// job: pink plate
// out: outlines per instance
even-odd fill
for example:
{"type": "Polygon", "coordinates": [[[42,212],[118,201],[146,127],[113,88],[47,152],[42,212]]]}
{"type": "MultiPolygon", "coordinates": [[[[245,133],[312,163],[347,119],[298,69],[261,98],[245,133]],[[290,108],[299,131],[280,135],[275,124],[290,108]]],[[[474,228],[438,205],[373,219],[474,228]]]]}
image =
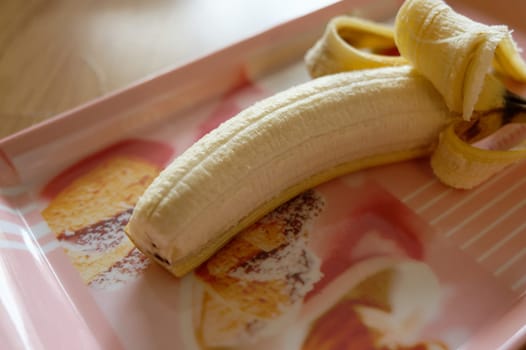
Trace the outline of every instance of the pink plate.
{"type": "MultiPolygon", "coordinates": [[[[451,349],[518,349],[526,340],[526,162],[513,166],[473,191],[458,191],[444,186],[433,177],[427,158],[385,166],[344,176],[303,193],[251,226],[198,269],[182,279],[175,278],[140,253],[122,232],[139,195],[166,164],[214,127],[256,101],[309,79],[302,62],[303,53],[320,35],[329,18],[352,11],[377,20],[391,19],[401,1],[347,0],[296,19],[196,61],[144,81],[0,141],[0,333],[3,349],[208,349],[222,347],[241,349],[387,349],[396,350],[451,349]]],[[[526,48],[526,26],[522,20],[523,2],[480,2],[458,0],[450,3],[461,12],[488,23],[509,23],[519,45],[526,48]]]]}

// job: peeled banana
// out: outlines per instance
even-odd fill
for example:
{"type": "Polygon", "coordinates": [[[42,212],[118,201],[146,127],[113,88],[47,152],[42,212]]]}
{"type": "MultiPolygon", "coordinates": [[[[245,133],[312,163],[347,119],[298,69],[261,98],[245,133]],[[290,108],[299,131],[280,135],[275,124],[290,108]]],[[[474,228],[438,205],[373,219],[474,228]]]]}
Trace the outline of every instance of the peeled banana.
{"type": "MultiPolygon", "coordinates": [[[[327,44],[321,43],[307,55],[308,67],[319,67],[318,75],[353,69],[349,72],[330,74],[297,86],[259,102],[240,113],[201,139],[176,159],[158,176],[138,201],[126,230],[132,241],[146,254],[177,276],[182,276],[206,260],[236,234],[284,202],[305,190],[342,174],[373,166],[433,154],[432,163],[436,174],[445,182],[461,189],[476,185],[504,167],[526,157],[526,150],[510,150],[489,151],[472,146],[469,142],[491,142],[492,134],[503,126],[523,122],[525,106],[520,98],[508,93],[494,76],[478,71],[476,79],[464,78],[472,73],[469,64],[459,63],[458,67],[443,67],[440,60],[419,60],[418,38],[434,28],[421,32],[412,23],[421,17],[420,10],[440,0],[406,1],[395,23],[407,27],[395,29],[393,39],[406,47],[397,47],[401,53],[416,50],[415,54],[386,60],[393,63],[368,66],[366,58],[356,66],[346,62],[353,56],[325,54],[327,49],[348,50],[349,41],[341,40],[327,44]],[[450,100],[441,84],[462,84],[465,91],[453,85],[452,92],[462,90],[461,102],[453,108],[450,100]],[[436,79],[441,70],[449,76],[453,70],[459,77],[444,80],[436,79]],[[475,90],[465,85],[473,80],[482,81],[475,90]],[[489,153],[497,160],[485,169],[489,153]],[[468,118],[462,114],[472,109],[468,118]]],[[[431,46],[427,49],[447,54],[444,49],[431,46]]],[[[499,60],[499,67],[507,67],[505,56],[499,60]]],[[[442,33],[437,42],[447,41],[447,33],[442,33]]],[[[452,33],[457,36],[460,29],[453,26],[452,33]]],[[[520,70],[520,65],[512,65],[515,70],[520,70]]],[[[374,32],[375,27],[364,26],[374,32]]],[[[515,76],[517,71],[507,70],[515,76]]],[[[452,15],[454,21],[461,20],[452,15]]],[[[479,31],[485,27],[475,27],[479,31]]]]}

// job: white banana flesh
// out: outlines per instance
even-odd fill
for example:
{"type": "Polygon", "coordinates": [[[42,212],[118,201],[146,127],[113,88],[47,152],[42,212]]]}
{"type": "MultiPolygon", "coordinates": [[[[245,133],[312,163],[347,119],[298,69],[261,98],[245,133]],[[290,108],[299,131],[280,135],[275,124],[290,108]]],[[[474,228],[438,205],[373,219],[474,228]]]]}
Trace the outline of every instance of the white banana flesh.
{"type": "Polygon", "coordinates": [[[408,159],[428,154],[442,129],[449,123],[452,116],[440,95],[428,81],[408,66],[358,72],[342,73],[321,78],[293,88],[256,104],[225,123],[199,141],[164,170],[138,202],[127,230],[135,243],[176,275],[182,275],[207,258],[235,234],[280,204],[307,189],[349,171],[392,161],[408,159]]]}
{"type": "Polygon", "coordinates": [[[462,113],[464,119],[469,120],[483,88],[487,76],[494,64],[505,75],[526,82],[526,64],[522,59],[507,27],[503,25],[495,25],[491,26],[476,22],[453,11],[454,10],[441,0],[408,0],[403,3],[396,17],[395,26],[395,41],[400,53],[404,57],[421,73],[433,83],[443,96],[449,108],[453,111],[462,113]],[[438,62],[432,65],[428,62],[438,62]]]}
{"type": "MultiPolygon", "coordinates": [[[[369,167],[428,155],[436,148],[432,161],[435,173],[452,187],[471,188],[513,162],[526,158],[526,151],[506,152],[507,161],[481,171],[481,164],[486,162],[488,151],[469,146],[456,132],[459,123],[466,123],[461,117],[466,108],[452,108],[442,90],[445,85],[435,86],[442,62],[437,60],[420,61],[433,67],[424,67],[425,74],[408,63],[412,60],[403,57],[396,59],[395,67],[389,67],[388,61],[368,67],[366,58],[357,66],[340,61],[352,59],[352,55],[327,54],[326,50],[348,50],[348,42],[334,39],[335,34],[328,31],[332,40],[318,45],[309,58],[313,67],[319,67],[317,75],[361,67],[355,71],[328,75],[295,87],[259,102],[226,122],[193,145],[162,172],[138,201],[127,228],[128,235],[141,250],[177,276],[182,276],[203,262],[230,240],[233,236],[284,202],[305,190],[340,175],[369,167]]],[[[484,71],[473,108],[481,113],[476,119],[484,117],[484,111],[503,108],[507,105],[505,90],[499,82],[484,71]]],[[[419,6],[426,6],[436,0],[408,1],[417,8],[405,14],[406,18],[419,17],[419,6]]],[[[451,84],[464,84],[466,79],[451,80],[451,84]]],[[[447,53],[440,47],[435,47],[440,53],[447,53]]],[[[459,77],[466,76],[459,67],[459,77]]],[[[413,28],[411,33],[420,33],[413,28]]]]}

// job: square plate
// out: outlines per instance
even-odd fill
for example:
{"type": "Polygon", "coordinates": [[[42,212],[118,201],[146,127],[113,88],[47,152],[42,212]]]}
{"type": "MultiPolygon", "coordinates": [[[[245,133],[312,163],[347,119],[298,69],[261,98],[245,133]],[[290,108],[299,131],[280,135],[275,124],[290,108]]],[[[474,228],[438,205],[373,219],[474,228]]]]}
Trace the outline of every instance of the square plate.
{"type": "MultiPolygon", "coordinates": [[[[384,166],[344,176],[307,191],[258,222],[197,270],[181,280],[173,277],[142,255],[127,239],[122,230],[139,195],[165,165],[212,128],[258,100],[309,79],[302,62],[303,53],[318,38],[330,17],[351,12],[380,21],[392,18],[400,1],[343,1],[288,22],[204,58],[143,81],[131,87],[57,117],[52,120],[0,141],[0,264],[1,288],[0,331],[8,348],[57,348],[158,349],[203,349],[261,339],[238,349],[305,349],[336,348],[344,343],[352,349],[386,346],[393,349],[516,349],[526,340],[526,199],[526,163],[513,166],[473,191],[458,191],[443,186],[433,177],[427,159],[384,166]],[[239,247],[254,251],[233,265],[231,259],[239,247]],[[254,243],[270,233],[273,239],[262,246],[254,243]]],[[[519,46],[526,47],[526,28],[513,11],[505,11],[505,7],[470,1],[454,1],[452,6],[472,17],[490,23],[510,23],[519,46]]]]}

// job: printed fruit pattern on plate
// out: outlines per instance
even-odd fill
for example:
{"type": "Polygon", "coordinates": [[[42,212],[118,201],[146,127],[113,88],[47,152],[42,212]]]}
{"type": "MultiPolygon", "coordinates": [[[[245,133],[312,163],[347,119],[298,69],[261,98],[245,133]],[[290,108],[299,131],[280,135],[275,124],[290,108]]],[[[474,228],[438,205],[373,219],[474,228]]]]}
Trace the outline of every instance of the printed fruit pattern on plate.
{"type": "Polygon", "coordinates": [[[138,140],[125,140],[85,159],[55,177],[42,191],[43,197],[49,200],[47,207],[42,211],[42,215],[87,285],[98,288],[114,286],[136,277],[148,266],[149,261],[133,244],[124,233],[124,228],[130,218],[133,208],[138,198],[157,175],[173,153],[173,149],[167,145],[152,141],[138,140]]]}
{"type": "MultiPolygon", "coordinates": [[[[184,331],[180,334],[189,350],[222,348],[243,349],[360,349],[403,350],[450,349],[461,344],[463,339],[441,339],[457,331],[468,333],[475,324],[460,325],[452,320],[466,310],[445,308],[451,303],[459,303],[459,296],[449,297],[447,292],[460,288],[440,271],[439,275],[428,263],[433,254],[429,250],[430,245],[439,246],[441,260],[454,259],[461,264],[470,265],[452,252],[431,240],[434,234],[426,224],[393,196],[371,180],[354,180],[350,177],[335,180],[303,193],[275,210],[239,234],[210,259],[189,275],[181,279],[180,306],[192,305],[192,311],[180,323],[193,325],[193,332],[184,331]],[[451,328],[436,322],[452,319],[451,328]]],[[[483,274],[480,281],[475,276],[470,283],[484,285],[490,277],[483,274]]]]}
{"type": "MultiPolygon", "coordinates": [[[[440,261],[457,261],[465,268],[470,263],[454,256],[436,242],[428,242],[430,229],[404,205],[362,173],[335,180],[307,191],[281,206],[245,230],[204,264],[183,279],[173,278],[155,282],[155,288],[169,287],[163,283],[179,284],[179,305],[171,317],[183,318],[182,324],[193,325],[190,332],[180,330],[178,335],[189,350],[223,347],[261,349],[339,349],[343,348],[412,350],[453,348],[465,339],[446,339],[448,328],[437,330],[433,328],[436,321],[458,317],[454,313],[471,314],[471,309],[444,307],[448,302],[444,290],[457,287],[434,270],[438,263],[428,265],[430,245],[440,251],[440,261]],[[190,304],[192,313],[177,314],[190,304]]],[[[51,201],[43,214],[87,284],[96,289],[134,287],[126,283],[143,275],[150,261],[128,242],[123,230],[128,212],[136,199],[133,188],[143,188],[161,167],[155,166],[172,156],[172,148],[149,141],[133,140],[123,142],[81,162],[58,176],[46,186],[42,194],[51,201]],[[161,159],[152,161],[133,150],[133,145],[154,147],[161,159]],[[128,197],[116,199],[119,194],[114,190],[126,186],[128,197]],[[84,202],[95,193],[101,194],[95,202],[84,202]]],[[[465,276],[473,276],[465,283],[482,288],[489,284],[487,275],[477,280],[473,271],[459,269],[465,276]]],[[[450,322],[453,330],[464,329],[463,334],[469,335],[479,324],[472,321],[450,322]]],[[[497,289],[494,300],[511,300],[497,289]]],[[[489,312],[480,306],[480,314],[474,314],[477,320],[489,312]]],[[[466,294],[459,293],[459,298],[465,298],[466,294]]]]}

